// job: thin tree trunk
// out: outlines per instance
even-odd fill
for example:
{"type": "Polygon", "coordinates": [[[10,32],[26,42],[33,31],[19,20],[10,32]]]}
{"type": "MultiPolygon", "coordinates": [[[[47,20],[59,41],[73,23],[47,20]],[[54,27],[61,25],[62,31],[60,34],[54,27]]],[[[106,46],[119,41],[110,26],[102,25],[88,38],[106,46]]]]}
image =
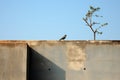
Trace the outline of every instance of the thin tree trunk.
{"type": "Polygon", "coordinates": [[[96,32],[94,32],[94,40],[96,40],[96,32]]]}

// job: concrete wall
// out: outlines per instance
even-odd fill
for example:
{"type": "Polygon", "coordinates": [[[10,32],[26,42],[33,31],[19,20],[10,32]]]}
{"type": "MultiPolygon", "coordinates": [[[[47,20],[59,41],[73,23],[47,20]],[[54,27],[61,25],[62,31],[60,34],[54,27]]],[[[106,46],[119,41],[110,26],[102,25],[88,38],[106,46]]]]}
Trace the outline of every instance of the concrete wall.
{"type": "Polygon", "coordinates": [[[40,80],[38,79],[45,80],[120,80],[120,75],[119,77],[120,71],[120,62],[120,42],[118,41],[42,41],[34,42],[35,41],[28,43],[29,45],[32,49],[33,50],[32,53],[33,54],[31,60],[31,74],[32,78],[30,79],[33,80],[34,77],[35,79],[36,80],[40,80]],[[35,76],[32,76],[33,74],[35,76]]]}
{"type": "Polygon", "coordinates": [[[119,65],[120,60],[119,55],[120,57],[120,41],[7,41],[8,43],[5,43],[4,45],[0,43],[0,70],[2,70],[0,73],[0,80],[25,80],[27,76],[27,80],[120,80],[120,75],[119,77],[120,71],[120,63],[119,65]],[[8,44],[11,43],[14,45],[12,49],[10,45],[8,44]],[[23,44],[19,44],[18,46],[18,42],[20,42],[23,44]],[[11,67],[11,63],[15,64],[15,67],[13,64],[11,67]],[[13,57],[8,57],[8,56],[12,56],[13,57]],[[18,77],[19,77],[19,79],[15,78],[18,77]],[[27,45],[27,49],[26,47],[27,45]]]}
{"type": "Polygon", "coordinates": [[[0,80],[26,80],[26,66],[27,52],[27,48],[26,44],[18,43],[8,43],[0,42],[0,80]]]}

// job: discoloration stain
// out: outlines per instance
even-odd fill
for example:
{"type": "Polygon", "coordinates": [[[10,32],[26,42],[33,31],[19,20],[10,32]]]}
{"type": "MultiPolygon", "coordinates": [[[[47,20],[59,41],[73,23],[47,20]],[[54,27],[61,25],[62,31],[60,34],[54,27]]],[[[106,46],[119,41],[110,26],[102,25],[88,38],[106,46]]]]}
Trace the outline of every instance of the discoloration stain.
{"type": "Polygon", "coordinates": [[[69,69],[78,71],[84,68],[84,64],[86,59],[86,55],[83,49],[73,44],[69,44],[67,47],[67,53],[66,51],[67,58],[68,62],[67,60],[68,64],[68,67],[69,69]]]}
{"type": "Polygon", "coordinates": [[[56,43],[65,44],[70,42],[76,44],[80,45],[79,44],[81,45],[82,43],[83,45],[88,44],[100,45],[104,44],[117,45],[118,44],[119,45],[120,44],[120,40],[67,40],[63,41],[53,40],[0,40],[0,44],[3,43],[24,43],[30,45],[39,45],[45,43],[47,43],[52,46],[52,45],[56,45],[56,43]]]}
{"type": "Polygon", "coordinates": [[[27,41],[17,40],[0,40],[0,46],[6,46],[12,48],[16,47],[17,46],[23,46],[27,44],[27,41]]]}
{"type": "Polygon", "coordinates": [[[16,47],[17,46],[21,46],[21,47],[27,44],[25,43],[0,43],[0,46],[6,46],[12,48],[16,47]]]}
{"type": "Polygon", "coordinates": [[[64,41],[31,41],[26,43],[30,46],[34,46],[39,45],[39,46],[46,45],[51,46],[49,47],[56,46],[62,46],[66,44],[66,42],[64,41]]]}

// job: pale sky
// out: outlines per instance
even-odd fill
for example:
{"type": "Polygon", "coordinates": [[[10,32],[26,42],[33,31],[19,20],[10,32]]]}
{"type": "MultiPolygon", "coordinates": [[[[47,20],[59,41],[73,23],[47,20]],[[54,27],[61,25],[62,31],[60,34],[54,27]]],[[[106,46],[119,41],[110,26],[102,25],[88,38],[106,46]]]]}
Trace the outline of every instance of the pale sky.
{"type": "Polygon", "coordinates": [[[87,27],[85,23],[82,19],[85,15],[90,5],[94,6],[95,7],[99,7],[102,9],[96,13],[103,16],[103,18],[95,19],[98,21],[103,22],[107,22],[110,24],[109,25],[105,27],[100,29],[100,31],[103,31],[103,34],[97,36],[97,40],[120,40],[120,28],[119,24],[120,18],[120,10],[119,12],[120,4],[120,0],[0,0],[0,40],[57,40],[65,34],[67,34],[67,36],[66,40],[93,40],[93,34],[90,29],[91,28],[87,27]]]}

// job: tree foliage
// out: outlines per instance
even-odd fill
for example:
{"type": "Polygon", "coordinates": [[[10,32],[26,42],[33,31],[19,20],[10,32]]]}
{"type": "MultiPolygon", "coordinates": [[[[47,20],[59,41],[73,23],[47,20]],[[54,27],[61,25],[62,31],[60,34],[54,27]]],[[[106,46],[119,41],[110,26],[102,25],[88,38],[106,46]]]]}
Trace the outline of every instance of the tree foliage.
{"type": "Polygon", "coordinates": [[[84,19],[83,17],[83,19],[89,28],[90,28],[94,35],[94,40],[96,40],[96,32],[97,34],[101,34],[103,33],[99,31],[99,29],[107,25],[109,24],[107,23],[102,23],[102,24],[98,22],[94,21],[93,22],[93,17],[97,17],[95,18],[102,17],[100,18],[104,17],[96,14],[94,13],[100,10],[99,6],[98,8],[97,6],[96,8],[92,6],[88,7],[90,8],[86,14],[84,19]],[[98,25],[98,28],[93,28],[95,27],[92,27],[96,25],[98,25]]]}

